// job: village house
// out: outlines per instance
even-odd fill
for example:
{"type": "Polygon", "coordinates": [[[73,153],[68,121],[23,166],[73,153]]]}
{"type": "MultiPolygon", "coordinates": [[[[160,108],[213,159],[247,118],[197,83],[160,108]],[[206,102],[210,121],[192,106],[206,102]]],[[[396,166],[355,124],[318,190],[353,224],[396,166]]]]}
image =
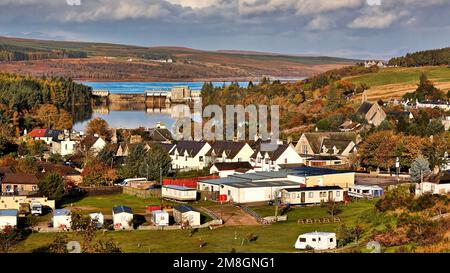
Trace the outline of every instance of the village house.
{"type": "Polygon", "coordinates": [[[304,163],[304,159],[296,152],[294,146],[291,144],[278,144],[275,148],[275,150],[270,149],[266,149],[262,142],[251,157],[250,163],[251,163],[255,171],[260,172],[277,171],[280,169],[280,165],[285,164],[299,164],[304,163]]]}
{"type": "Polygon", "coordinates": [[[216,141],[211,143],[210,142],[211,148],[206,155],[207,162],[211,163],[220,162],[236,162],[249,161],[254,152],[250,145],[244,142],[230,141],[216,141]]]}
{"type": "Polygon", "coordinates": [[[85,152],[88,151],[92,152],[95,156],[99,152],[105,147],[107,143],[103,138],[98,136],[99,135],[93,135],[95,136],[88,135],[82,139],[78,146],[79,146],[78,149],[85,152]]]}
{"type": "Polygon", "coordinates": [[[218,174],[220,178],[221,177],[226,177],[233,174],[241,174],[249,172],[254,172],[253,167],[249,162],[215,162],[210,168],[210,174],[218,174]]]}
{"type": "Polygon", "coordinates": [[[201,214],[197,211],[192,208],[192,207],[185,205],[180,205],[175,207],[173,211],[173,215],[175,222],[175,223],[180,224],[183,226],[197,226],[201,225],[201,214]]]}
{"type": "Polygon", "coordinates": [[[55,164],[43,162],[41,162],[37,165],[39,165],[41,175],[44,176],[49,173],[57,173],[61,175],[65,181],[70,182],[74,184],[80,184],[82,181],[82,177],[80,172],[73,168],[69,166],[60,164],[55,164]]]}
{"type": "Polygon", "coordinates": [[[2,231],[6,228],[13,228],[17,227],[18,217],[18,210],[16,209],[0,209],[0,231],[2,231]]]}
{"type": "Polygon", "coordinates": [[[38,190],[38,186],[39,182],[37,176],[33,174],[17,173],[6,173],[1,180],[1,191],[2,195],[13,195],[26,196],[36,194],[38,190]]]}
{"type": "Polygon", "coordinates": [[[347,120],[339,126],[339,131],[344,132],[349,132],[359,130],[361,127],[361,123],[355,122],[349,119],[347,120]]]}
{"type": "Polygon", "coordinates": [[[169,154],[172,159],[172,168],[179,170],[197,170],[205,168],[209,164],[206,160],[206,156],[207,152],[211,149],[211,145],[209,143],[202,141],[180,141],[176,143],[175,147],[169,154]]]}
{"type": "Polygon", "coordinates": [[[356,113],[361,116],[367,121],[369,125],[372,125],[376,127],[380,125],[386,118],[387,115],[378,103],[371,103],[367,101],[364,101],[360,106],[357,111],[356,113]]]}
{"type": "Polygon", "coordinates": [[[343,202],[344,200],[344,191],[341,187],[337,186],[318,186],[316,187],[308,187],[286,188],[281,191],[281,202],[284,204],[295,205],[299,205],[320,204],[323,202],[327,203],[328,201],[343,202]]]}
{"type": "Polygon", "coordinates": [[[35,129],[28,133],[27,136],[32,138],[35,140],[40,140],[44,141],[47,145],[51,145],[53,141],[53,139],[57,139],[59,135],[63,133],[64,132],[56,130],[48,129],[35,129]]]}
{"type": "Polygon", "coordinates": [[[152,128],[148,129],[148,140],[152,141],[163,142],[169,142],[173,141],[173,137],[171,131],[167,129],[165,125],[161,123],[158,123],[155,128],[152,128]]]}
{"type": "Polygon", "coordinates": [[[79,141],[78,140],[74,140],[68,137],[65,137],[61,139],[59,138],[55,138],[52,143],[52,151],[54,154],[58,154],[62,156],[66,156],[71,155],[75,153],[76,147],[79,143],[79,141]]]}
{"type": "Polygon", "coordinates": [[[375,66],[379,67],[380,68],[384,68],[386,67],[386,63],[382,61],[376,60],[368,60],[364,62],[364,64],[365,68],[369,68],[375,66]]]}
{"type": "Polygon", "coordinates": [[[437,108],[441,109],[445,111],[449,111],[450,109],[450,102],[446,101],[432,100],[426,100],[422,101],[416,100],[415,107],[418,108],[437,108]]]}
{"type": "Polygon", "coordinates": [[[405,121],[409,121],[408,122],[414,119],[414,116],[411,112],[403,110],[395,110],[387,113],[387,118],[393,120],[397,123],[402,117],[405,121]]]}

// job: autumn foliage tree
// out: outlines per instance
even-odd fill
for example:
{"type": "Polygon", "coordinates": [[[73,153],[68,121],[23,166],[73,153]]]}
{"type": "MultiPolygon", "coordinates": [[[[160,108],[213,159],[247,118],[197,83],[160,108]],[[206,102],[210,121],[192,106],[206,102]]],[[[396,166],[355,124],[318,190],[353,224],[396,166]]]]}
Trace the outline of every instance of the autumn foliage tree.
{"type": "Polygon", "coordinates": [[[58,109],[55,105],[51,104],[45,104],[37,107],[34,114],[34,117],[38,124],[45,128],[61,130],[68,129],[72,128],[73,124],[73,119],[70,114],[63,109],[58,109]]]}
{"type": "Polygon", "coordinates": [[[89,135],[94,135],[96,134],[107,139],[110,139],[112,134],[108,124],[104,119],[100,118],[96,118],[91,120],[88,124],[86,128],[86,133],[89,135]]]}

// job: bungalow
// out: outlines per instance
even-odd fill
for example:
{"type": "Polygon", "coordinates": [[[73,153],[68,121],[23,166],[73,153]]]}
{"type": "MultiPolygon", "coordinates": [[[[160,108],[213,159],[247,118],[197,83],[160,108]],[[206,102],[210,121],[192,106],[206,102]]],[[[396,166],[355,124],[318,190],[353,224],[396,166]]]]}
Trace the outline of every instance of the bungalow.
{"type": "Polygon", "coordinates": [[[59,135],[63,133],[64,132],[56,130],[48,129],[35,129],[28,133],[27,136],[32,138],[35,140],[40,140],[44,141],[47,145],[51,145],[53,141],[53,139],[57,139],[59,135]]]}
{"type": "Polygon", "coordinates": [[[6,228],[13,228],[17,227],[18,217],[18,210],[14,209],[0,209],[0,231],[4,230],[6,228]]]}
{"type": "Polygon", "coordinates": [[[66,230],[70,230],[71,226],[71,214],[70,210],[64,209],[55,209],[53,215],[53,228],[58,229],[66,230]]]}
{"type": "Polygon", "coordinates": [[[175,169],[188,170],[201,169],[205,168],[208,164],[206,160],[206,156],[207,152],[211,149],[211,145],[209,143],[202,141],[179,141],[169,154],[172,159],[172,168],[175,169]]]}
{"type": "Polygon", "coordinates": [[[278,171],[281,164],[297,164],[304,163],[304,159],[296,152],[292,144],[280,144],[273,150],[269,150],[264,147],[266,146],[261,143],[257,149],[251,157],[250,163],[251,163],[255,171],[260,171],[264,172],[271,171],[278,171]]]}
{"type": "Polygon", "coordinates": [[[216,141],[210,144],[211,148],[206,155],[207,162],[211,163],[222,162],[236,162],[249,161],[254,152],[250,145],[244,142],[228,141],[216,141]]]}
{"type": "Polygon", "coordinates": [[[445,195],[449,193],[450,193],[450,171],[446,171],[439,174],[433,174],[433,173],[424,178],[424,182],[416,184],[415,192],[416,196],[420,196],[420,195],[429,193],[430,194],[436,194],[445,195]]]}
{"type": "Polygon", "coordinates": [[[354,132],[312,132],[308,133],[303,133],[296,145],[295,149],[299,154],[303,156],[314,155],[329,155],[330,152],[337,156],[346,157],[354,152],[355,145],[359,143],[359,136],[354,132]]]}
{"type": "Polygon", "coordinates": [[[382,121],[384,121],[387,115],[378,103],[371,103],[367,101],[364,101],[360,106],[357,111],[357,114],[361,115],[368,123],[375,126],[376,127],[380,125],[382,121]]]}
{"type": "Polygon", "coordinates": [[[162,198],[173,199],[173,200],[182,201],[196,201],[197,199],[197,191],[195,188],[191,188],[182,186],[174,185],[164,185],[161,190],[161,194],[162,198]]]}
{"type": "Polygon", "coordinates": [[[221,177],[226,177],[230,175],[236,174],[240,174],[249,172],[253,172],[253,166],[248,162],[218,162],[214,164],[213,164],[210,169],[210,174],[218,174],[220,178],[221,177]]]}
{"type": "Polygon", "coordinates": [[[311,248],[316,250],[320,250],[335,249],[337,245],[336,235],[335,233],[321,232],[313,232],[309,233],[306,233],[299,236],[295,244],[296,249],[306,250],[311,248]]]}
{"type": "Polygon", "coordinates": [[[113,223],[115,231],[116,230],[124,230],[133,229],[133,214],[132,209],[126,206],[120,205],[122,206],[117,206],[112,209],[113,223]]]}
{"type": "Polygon", "coordinates": [[[308,187],[286,188],[281,191],[281,202],[285,204],[296,205],[321,204],[319,203],[332,201],[339,202],[344,202],[344,191],[341,187],[337,186],[320,186],[318,187],[308,187]]]}
{"type": "Polygon", "coordinates": [[[201,216],[199,212],[194,210],[192,207],[185,205],[179,205],[174,208],[173,212],[173,216],[176,223],[185,226],[197,226],[201,225],[201,216]]]}
{"type": "Polygon", "coordinates": [[[38,189],[38,184],[39,182],[37,176],[33,174],[15,173],[6,173],[1,181],[1,191],[2,195],[17,195],[24,196],[33,194],[37,193],[38,189]]]}
{"type": "Polygon", "coordinates": [[[379,187],[380,186],[364,185],[354,185],[349,187],[348,195],[352,197],[359,198],[377,198],[382,196],[384,192],[383,188],[379,187]]]}

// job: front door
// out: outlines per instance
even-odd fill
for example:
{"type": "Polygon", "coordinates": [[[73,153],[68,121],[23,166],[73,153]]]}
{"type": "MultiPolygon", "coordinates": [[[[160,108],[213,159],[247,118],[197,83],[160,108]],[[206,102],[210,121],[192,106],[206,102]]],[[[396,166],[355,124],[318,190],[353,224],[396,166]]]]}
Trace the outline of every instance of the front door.
{"type": "Polygon", "coordinates": [[[333,192],[331,191],[329,191],[328,198],[328,200],[333,200],[333,192]]]}
{"type": "Polygon", "coordinates": [[[306,202],[305,201],[306,194],[307,193],[303,192],[301,194],[301,202],[302,204],[306,202]]]}

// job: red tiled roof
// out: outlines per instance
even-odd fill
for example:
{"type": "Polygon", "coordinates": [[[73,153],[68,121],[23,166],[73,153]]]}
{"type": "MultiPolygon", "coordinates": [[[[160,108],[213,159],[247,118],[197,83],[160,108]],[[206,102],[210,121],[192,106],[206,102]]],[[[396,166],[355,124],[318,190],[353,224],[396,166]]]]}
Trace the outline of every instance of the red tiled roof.
{"type": "Polygon", "coordinates": [[[5,174],[5,175],[2,181],[3,184],[26,184],[37,185],[39,182],[35,174],[16,174],[10,173],[12,174],[5,174]]]}
{"type": "Polygon", "coordinates": [[[33,130],[29,133],[28,134],[29,137],[34,137],[32,138],[41,137],[45,137],[46,133],[46,129],[35,129],[33,130]]]}

